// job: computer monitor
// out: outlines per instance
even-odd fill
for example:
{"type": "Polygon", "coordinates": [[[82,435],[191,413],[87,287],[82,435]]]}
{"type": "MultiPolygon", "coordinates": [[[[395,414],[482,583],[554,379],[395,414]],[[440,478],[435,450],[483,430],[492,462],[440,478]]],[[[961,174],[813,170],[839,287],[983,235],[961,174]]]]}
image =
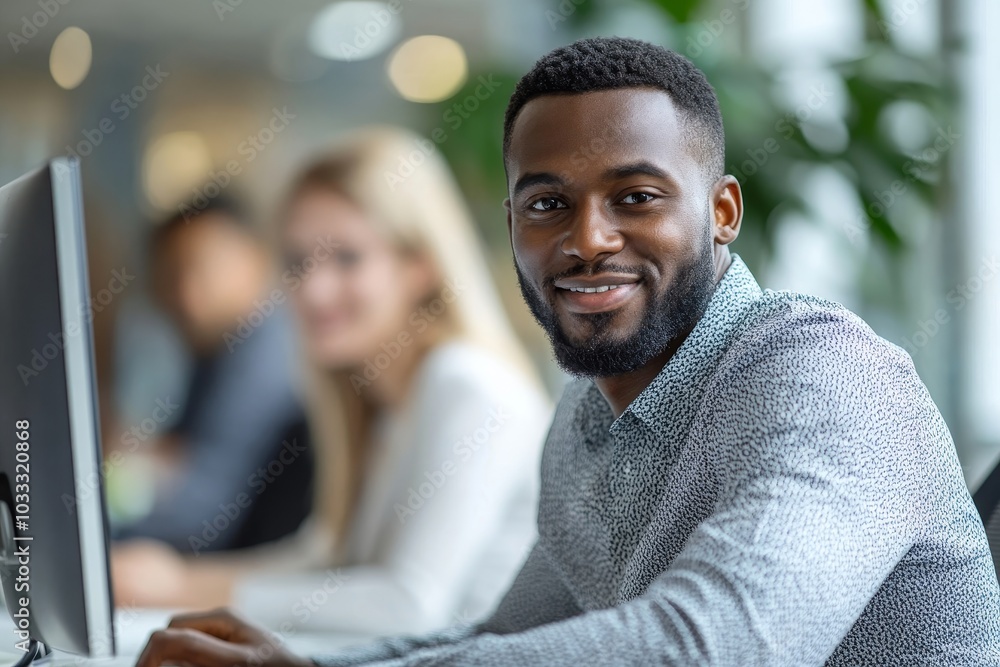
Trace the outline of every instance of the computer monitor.
{"type": "Polygon", "coordinates": [[[14,640],[20,649],[44,652],[45,647],[93,657],[114,656],[113,608],[108,561],[107,523],[102,482],[89,293],[79,164],[76,159],[61,158],[0,188],[0,575],[6,606],[16,625],[14,640]]]}

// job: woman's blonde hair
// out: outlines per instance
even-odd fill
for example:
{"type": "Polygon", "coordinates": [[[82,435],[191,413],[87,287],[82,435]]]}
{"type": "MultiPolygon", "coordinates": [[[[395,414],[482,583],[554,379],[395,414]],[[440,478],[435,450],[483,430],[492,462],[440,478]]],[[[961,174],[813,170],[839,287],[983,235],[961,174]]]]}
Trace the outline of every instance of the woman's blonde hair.
{"type": "MultiPolygon", "coordinates": [[[[284,204],[286,212],[295,199],[308,191],[323,190],[336,192],[354,203],[403,252],[421,254],[434,268],[439,281],[428,300],[439,298],[450,283],[457,296],[417,339],[425,350],[446,340],[459,339],[476,344],[496,354],[538,386],[542,387],[528,356],[518,341],[502,307],[460,192],[446,163],[432,143],[408,131],[391,127],[371,127],[355,131],[338,142],[293,181],[284,204]]],[[[371,417],[345,370],[328,370],[306,362],[306,407],[316,455],[314,517],[329,530],[335,545],[335,560],[343,557],[343,543],[365,474],[365,455],[371,417]]]]}

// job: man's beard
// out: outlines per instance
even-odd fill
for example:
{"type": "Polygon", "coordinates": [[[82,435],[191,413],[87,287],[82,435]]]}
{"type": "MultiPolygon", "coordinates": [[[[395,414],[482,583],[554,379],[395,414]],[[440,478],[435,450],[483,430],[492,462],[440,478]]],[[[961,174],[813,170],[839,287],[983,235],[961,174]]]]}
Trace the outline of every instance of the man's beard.
{"type": "MultiPolygon", "coordinates": [[[[666,350],[691,331],[703,314],[715,289],[715,273],[712,244],[708,243],[706,249],[687,265],[678,270],[674,286],[664,295],[652,295],[640,322],[630,336],[621,339],[611,323],[616,311],[573,316],[586,318],[591,324],[594,334],[583,343],[575,343],[568,338],[560,325],[554,308],[525,278],[515,258],[514,264],[523,298],[534,316],[549,338],[557,364],[570,375],[586,377],[610,377],[637,370],[666,350]]],[[[573,270],[559,274],[558,279],[609,272],[637,274],[648,290],[653,286],[649,270],[602,262],[588,267],[582,264],[573,270]]],[[[545,279],[546,286],[552,286],[554,277],[545,279]]]]}

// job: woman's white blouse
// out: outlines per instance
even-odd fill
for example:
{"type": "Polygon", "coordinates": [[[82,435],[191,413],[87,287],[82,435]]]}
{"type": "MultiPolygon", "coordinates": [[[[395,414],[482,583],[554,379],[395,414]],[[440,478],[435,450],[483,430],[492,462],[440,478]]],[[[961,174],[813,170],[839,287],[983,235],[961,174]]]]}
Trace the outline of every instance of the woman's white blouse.
{"type": "Polygon", "coordinates": [[[419,633],[483,617],[493,608],[514,578],[535,539],[540,453],[551,416],[551,403],[539,388],[486,350],[467,342],[451,341],[430,350],[417,372],[408,401],[395,413],[383,416],[375,425],[370,462],[345,547],[349,565],[329,567],[333,542],[316,521],[308,520],[296,534],[280,542],[252,550],[253,567],[236,584],[232,604],[248,618],[276,629],[331,630],[365,634],[419,633]]]}

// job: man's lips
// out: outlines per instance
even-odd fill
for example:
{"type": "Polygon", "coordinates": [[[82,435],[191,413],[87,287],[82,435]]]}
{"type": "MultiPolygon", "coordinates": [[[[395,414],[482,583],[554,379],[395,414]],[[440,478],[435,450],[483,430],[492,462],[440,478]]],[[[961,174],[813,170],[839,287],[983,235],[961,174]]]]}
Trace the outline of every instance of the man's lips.
{"type": "Polygon", "coordinates": [[[570,312],[584,314],[606,312],[619,308],[638,292],[639,280],[635,275],[612,274],[554,280],[557,298],[562,301],[570,312]]]}

